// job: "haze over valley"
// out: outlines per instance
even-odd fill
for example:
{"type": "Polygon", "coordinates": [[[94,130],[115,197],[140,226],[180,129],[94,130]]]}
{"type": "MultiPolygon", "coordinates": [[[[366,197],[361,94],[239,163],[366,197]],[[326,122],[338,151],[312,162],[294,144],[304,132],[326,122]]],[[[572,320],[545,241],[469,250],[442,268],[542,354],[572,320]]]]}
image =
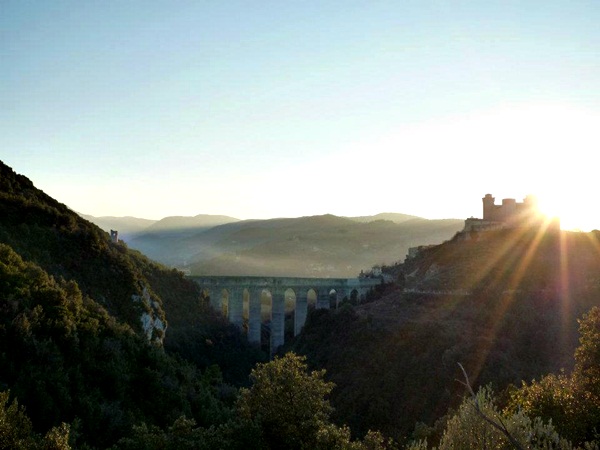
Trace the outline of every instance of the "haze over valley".
{"type": "Polygon", "coordinates": [[[121,227],[124,231],[123,240],[131,247],[162,263],[188,271],[193,275],[221,275],[327,277],[355,277],[362,271],[369,271],[374,265],[392,265],[407,254],[409,247],[444,242],[464,227],[464,220],[453,219],[441,220],[430,220],[398,213],[383,213],[375,216],[347,218],[330,215],[280,219],[239,221],[230,217],[201,215],[193,217],[172,217],[153,222],[130,218],[98,218],[83,216],[107,231],[121,227]],[[146,225],[142,230],[137,226],[141,223],[146,225]]]}

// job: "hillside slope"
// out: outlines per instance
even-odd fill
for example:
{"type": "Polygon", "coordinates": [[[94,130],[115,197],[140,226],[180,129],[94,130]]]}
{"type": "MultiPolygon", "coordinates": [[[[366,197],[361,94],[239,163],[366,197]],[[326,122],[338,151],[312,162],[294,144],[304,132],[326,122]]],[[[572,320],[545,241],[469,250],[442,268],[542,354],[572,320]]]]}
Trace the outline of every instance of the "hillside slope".
{"type": "Polygon", "coordinates": [[[464,224],[459,220],[438,220],[412,219],[399,223],[383,220],[361,223],[348,218],[327,215],[288,219],[277,219],[239,223],[236,227],[218,227],[203,234],[191,237],[184,242],[190,254],[196,248],[201,250],[188,258],[190,271],[196,275],[258,275],[320,277],[351,277],[378,264],[392,264],[405,256],[409,247],[450,239],[464,224]]]}
{"type": "Polygon", "coordinates": [[[199,288],[179,272],[162,267],[122,243],[112,243],[108,234],[36,188],[31,181],[0,162],[0,390],[9,389],[27,409],[36,429],[42,432],[63,422],[72,423],[81,443],[104,449],[131,432],[133,426],[143,423],[165,427],[183,414],[194,418],[198,424],[219,424],[229,412],[218,392],[232,392],[221,382],[247,383],[248,372],[261,355],[249,345],[238,330],[227,323],[201,301],[199,288]],[[214,365],[206,378],[199,372],[214,365]],[[174,353],[191,359],[196,365],[184,361],[174,353]]]}
{"type": "Polygon", "coordinates": [[[330,380],[337,384],[332,399],[338,420],[349,424],[356,433],[376,428],[399,439],[411,434],[417,420],[432,426],[451,407],[458,406],[465,387],[457,381],[462,378],[457,362],[464,365],[475,388],[491,382],[498,393],[512,384],[520,386],[521,380],[539,379],[543,374],[571,370],[577,339],[577,320],[594,305],[600,305],[600,242],[598,233],[542,232],[538,230],[506,230],[483,233],[471,240],[455,239],[427,249],[400,267],[404,274],[406,291],[401,286],[389,287],[382,297],[372,302],[334,312],[318,311],[311,316],[302,334],[293,345],[294,350],[307,355],[314,367],[325,367],[330,380]]]}
{"type": "Polygon", "coordinates": [[[164,326],[166,320],[161,298],[157,293],[158,285],[152,286],[148,278],[151,273],[162,269],[137,252],[131,252],[122,244],[112,243],[108,234],[89,222],[81,218],[67,207],[38,190],[26,177],[17,174],[4,164],[0,162],[0,241],[8,245],[27,261],[36,263],[54,277],[76,281],[83,293],[97,300],[112,314],[138,331],[142,331],[141,316],[148,314],[146,321],[158,323],[150,332],[156,334],[152,338],[162,340],[161,321],[164,326]]]}

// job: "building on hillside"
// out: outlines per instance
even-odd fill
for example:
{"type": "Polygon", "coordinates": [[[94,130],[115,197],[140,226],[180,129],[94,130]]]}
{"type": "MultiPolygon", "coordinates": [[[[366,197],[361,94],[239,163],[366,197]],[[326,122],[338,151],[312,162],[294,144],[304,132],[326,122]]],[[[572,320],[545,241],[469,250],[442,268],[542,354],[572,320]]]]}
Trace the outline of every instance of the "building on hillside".
{"type": "Polygon", "coordinates": [[[113,230],[111,229],[110,231],[111,241],[116,244],[116,242],[117,244],[119,239],[118,236],[118,232],[117,230],[113,230]]]}
{"type": "Polygon", "coordinates": [[[495,204],[495,199],[491,194],[487,194],[482,198],[483,204],[483,219],[475,218],[472,217],[465,220],[465,226],[462,232],[473,232],[511,228],[536,226],[547,222],[551,227],[556,229],[560,228],[560,222],[556,219],[549,222],[545,216],[539,212],[537,200],[534,196],[528,195],[521,204],[514,199],[507,198],[502,200],[502,204],[498,205],[495,204]]]}

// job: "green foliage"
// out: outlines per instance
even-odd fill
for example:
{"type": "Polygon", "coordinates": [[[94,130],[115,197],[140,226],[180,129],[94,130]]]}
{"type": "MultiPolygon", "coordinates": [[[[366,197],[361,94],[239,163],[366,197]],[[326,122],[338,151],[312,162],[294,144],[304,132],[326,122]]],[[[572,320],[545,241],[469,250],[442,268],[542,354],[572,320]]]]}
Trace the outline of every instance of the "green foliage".
{"type": "Polygon", "coordinates": [[[575,353],[575,369],[573,375],[577,384],[586,391],[595,404],[600,408],[600,307],[594,307],[583,318],[580,322],[580,344],[575,353]]]}
{"type": "Polygon", "coordinates": [[[531,416],[539,416],[547,420],[551,419],[560,433],[577,444],[597,439],[600,428],[600,308],[594,307],[583,318],[580,322],[580,344],[575,353],[575,367],[572,374],[547,375],[539,381],[534,380],[531,384],[523,383],[521,388],[512,392],[510,410],[520,409],[531,416]]]}
{"type": "Polygon", "coordinates": [[[52,276],[75,281],[83,293],[99,302],[110,314],[127,323],[136,331],[141,331],[140,316],[146,310],[145,305],[131,301],[133,295],[142,295],[145,288],[150,295],[151,301],[157,304],[155,315],[164,322],[165,316],[161,306],[161,299],[156,295],[145,274],[156,266],[138,252],[129,252],[124,244],[113,244],[108,234],[89,222],[81,218],[71,210],[34,187],[29,179],[16,174],[0,161],[0,241],[7,244],[26,260],[35,263],[52,276]]]}
{"type": "Polygon", "coordinates": [[[223,377],[223,381],[234,386],[247,386],[251,369],[258,362],[265,362],[269,357],[257,347],[250,344],[239,328],[228,322],[220,313],[213,310],[207,303],[200,300],[187,306],[185,311],[172,310],[171,305],[177,303],[166,300],[165,306],[169,319],[170,326],[165,339],[164,346],[167,351],[177,354],[203,370],[215,365],[219,367],[223,377]]]}
{"type": "Polygon", "coordinates": [[[334,382],[336,386],[331,395],[331,402],[335,409],[331,419],[335,422],[348,424],[355,436],[362,436],[370,429],[376,429],[399,441],[411,434],[417,420],[431,426],[450,409],[458,406],[463,389],[455,380],[461,377],[456,362],[463,362],[475,386],[491,383],[500,392],[511,384],[520,385],[521,380],[537,378],[570,366],[577,339],[576,318],[588,304],[571,302],[567,312],[556,298],[526,293],[500,294],[489,293],[464,296],[397,293],[371,303],[332,311],[317,310],[310,314],[302,333],[291,346],[292,351],[306,355],[310,368],[326,368],[328,381],[334,382]]]}
{"type": "Polygon", "coordinates": [[[252,372],[253,385],[247,389],[242,389],[237,405],[238,415],[220,425],[206,428],[198,427],[194,421],[181,417],[165,430],[145,425],[135,427],[133,435],[120,440],[114,449],[123,450],[159,449],[164,450],[195,449],[251,449],[380,450],[396,448],[393,442],[376,432],[369,432],[363,441],[352,441],[349,427],[337,427],[329,421],[331,407],[325,398],[331,391],[332,385],[323,380],[323,371],[308,372],[305,358],[289,353],[268,363],[258,365],[252,372]]]}
{"type": "Polygon", "coordinates": [[[10,391],[0,392],[0,450],[70,450],[69,440],[70,436],[70,426],[64,423],[49,430],[43,438],[36,434],[33,430],[32,424],[23,407],[18,405],[16,398],[9,403],[10,391]]]}
{"type": "Polygon", "coordinates": [[[363,441],[351,441],[350,429],[346,426],[338,427],[329,421],[332,408],[326,398],[333,388],[333,384],[324,380],[324,371],[307,371],[306,358],[292,353],[287,353],[281,357],[277,357],[271,362],[259,365],[251,372],[252,386],[248,389],[242,389],[238,403],[238,410],[242,419],[257,424],[260,428],[265,448],[274,449],[366,449],[375,450],[393,447],[393,441],[385,440],[379,433],[369,432],[363,441]]]}
{"type": "Polygon", "coordinates": [[[9,402],[10,392],[0,392],[0,449],[5,450],[11,450],[28,449],[33,447],[35,443],[31,422],[27,416],[23,407],[18,405],[17,399],[9,402]]]}
{"type": "MultiPolygon", "coordinates": [[[[491,390],[487,388],[481,388],[474,399],[469,397],[464,399],[456,414],[449,419],[438,447],[432,447],[438,450],[471,449],[502,449],[511,450],[515,448],[515,443],[524,449],[569,450],[573,448],[569,442],[558,435],[551,423],[545,423],[539,418],[531,419],[520,411],[510,414],[500,412],[495,404],[491,390]],[[503,431],[492,425],[485,417],[504,429],[503,431]]],[[[419,441],[408,446],[408,450],[424,450],[428,448],[425,441],[419,441]]]]}
{"type": "Polygon", "coordinates": [[[262,449],[263,445],[258,428],[251,422],[236,420],[229,421],[218,426],[212,426],[208,428],[197,427],[195,421],[181,416],[172,425],[165,430],[155,426],[149,427],[145,424],[135,427],[132,436],[122,439],[114,446],[114,450],[231,450],[262,449]]]}
{"type": "MultiPolygon", "coordinates": [[[[106,447],[128,433],[133,424],[141,422],[165,426],[184,413],[193,417],[203,425],[219,424],[231,414],[219,398],[217,387],[220,378],[211,375],[203,379],[193,366],[167,354],[161,349],[149,344],[128,326],[118,322],[102,307],[82,294],[75,282],[57,281],[33,263],[26,263],[6,245],[0,244],[0,368],[0,385],[10,387],[12,391],[27,408],[37,432],[80,418],[78,433],[80,441],[106,447]]],[[[47,437],[47,445],[59,446],[65,430],[58,428],[47,437]]]]}
{"type": "Polygon", "coordinates": [[[71,448],[69,444],[70,434],[70,426],[64,423],[57,427],[53,427],[44,437],[41,444],[41,450],[68,450],[71,448]]]}
{"type": "Polygon", "coordinates": [[[281,358],[277,357],[269,363],[258,365],[251,373],[252,388],[241,390],[238,408],[244,418],[259,421],[266,440],[272,448],[303,448],[306,442],[316,438],[317,432],[323,423],[327,422],[331,413],[331,407],[325,398],[331,391],[333,385],[323,380],[324,371],[315,371],[308,374],[305,358],[289,353],[281,358]]]}

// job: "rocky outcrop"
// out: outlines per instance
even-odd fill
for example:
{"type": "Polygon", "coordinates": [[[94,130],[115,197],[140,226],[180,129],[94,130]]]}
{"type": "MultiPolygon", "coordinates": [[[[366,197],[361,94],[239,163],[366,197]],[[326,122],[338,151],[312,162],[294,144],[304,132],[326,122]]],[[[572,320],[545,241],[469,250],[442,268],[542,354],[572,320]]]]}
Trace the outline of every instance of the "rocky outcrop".
{"type": "Polygon", "coordinates": [[[162,346],[167,326],[163,311],[159,302],[152,299],[150,293],[146,287],[143,287],[142,294],[140,295],[132,294],[132,299],[134,303],[138,303],[141,307],[142,311],[140,318],[143,333],[148,341],[162,346]]]}

